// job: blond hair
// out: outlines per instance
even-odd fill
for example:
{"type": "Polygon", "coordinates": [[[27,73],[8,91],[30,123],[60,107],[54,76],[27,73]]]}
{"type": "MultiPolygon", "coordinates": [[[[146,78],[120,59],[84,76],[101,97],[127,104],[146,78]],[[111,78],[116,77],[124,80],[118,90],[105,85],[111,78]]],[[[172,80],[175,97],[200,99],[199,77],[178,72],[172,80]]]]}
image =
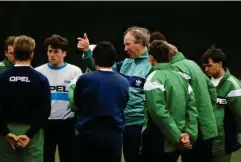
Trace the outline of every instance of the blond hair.
{"type": "Polygon", "coordinates": [[[15,59],[16,58],[18,60],[26,60],[30,59],[30,55],[34,52],[36,44],[35,45],[35,41],[34,39],[30,37],[25,35],[21,35],[21,36],[16,37],[13,44],[14,48],[15,59]]]}

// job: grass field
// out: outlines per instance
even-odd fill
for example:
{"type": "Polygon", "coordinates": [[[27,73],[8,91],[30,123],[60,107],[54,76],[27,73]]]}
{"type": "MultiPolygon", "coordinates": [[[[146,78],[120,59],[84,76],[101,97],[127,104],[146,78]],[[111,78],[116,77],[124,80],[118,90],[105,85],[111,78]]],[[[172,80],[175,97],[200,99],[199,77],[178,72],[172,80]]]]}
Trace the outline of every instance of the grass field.
{"type": "MultiPolygon", "coordinates": [[[[241,149],[239,150],[232,155],[231,162],[240,162],[241,160],[240,161],[241,157],[241,149]]],[[[57,151],[56,154],[56,162],[59,162],[58,153],[57,151]]],[[[122,162],[125,162],[123,157],[122,162]]],[[[180,158],[178,161],[179,162],[181,162],[180,158]]]]}

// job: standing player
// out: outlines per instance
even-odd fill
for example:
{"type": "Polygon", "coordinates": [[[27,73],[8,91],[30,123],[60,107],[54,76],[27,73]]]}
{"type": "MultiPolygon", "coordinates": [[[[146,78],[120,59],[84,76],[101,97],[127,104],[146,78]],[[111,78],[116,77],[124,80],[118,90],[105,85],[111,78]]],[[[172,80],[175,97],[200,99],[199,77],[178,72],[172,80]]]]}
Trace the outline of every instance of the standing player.
{"type": "Polygon", "coordinates": [[[4,47],[5,59],[1,62],[0,63],[0,72],[2,72],[11,67],[13,67],[14,63],[15,65],[14,50],[13,45],[15,38],[15,36],[9,36],[5,42],[4,47]]]}
{"type": "MultiPolygon", "coordinates": [[[[170,63],[177,68],[180,73],[188,80],[192,87],[195,97],[196,106],[198,111],[198,124],[199,132],[197,142],[193,145],[193,149],[183,153],[182,156],[182,162],[204,162],[212,160],[212,143],[215,136],[217,136],[216,119],[215,121],[214,111],[216,104],[216,91],[215,86],[211,83],[210,79],[206,76],[198,65],[194,61],[186,59],[182,53],[178,51],[176,47],[168,43],[169,47],[170,63]],[[199,153],[202,152],[202,154],[199,153]]],[[[163,40],[162,34],[157,32],[151,35],[152,40],[163,40]]]]}
{"type": "Polygon", "coordinates": [[[99,161],[108,162],[121,162],[122,144],[122,134],[124,127],[124,110],[129,98],[129,84],[127,79],[112,70],[112,66],[115,62],[117,54],[115,49],[111,43],[107,42],[99,42],[93,52],[93,57],[97,70],[90,73],[84,74],[78,79],[74,93],[74,102],[76,106],[77,120],[76,128],[79,134],[76,143],[78,147],[76,147],[76,162],[95,162],[99,161]]]}
{"type": "Polygon", "coordinates": [[[202,57],[202,61],[204,65],[205,71],[211,78],[212,83],[216,86],[217,94],[217,103],[215,113],[216,120],[218,132],[218,136],[214,139],[212,152],[213,156],[212,162],[230,162],[232,153],[236,151],[241,148],[241,139],[238,133],[241,133],[241,83],[237,78],[230,74],[228,67],[227,69],[226,57],[222,50],[216,47],[212,47],[206,51],[202,57]]]}
{"type": "Polygon", "coordinates": [[[58,145],[60,160],[62,162],[70,162],[72,157],[72,148],[74,120],[74,113],[70,111],[69,107],[68,94],[68,88],[69,84],[73,79],[76,75],[82,73],[79,67],[64,62],[64,59],[67,54],[67,49],[68,43],[67,39],[62,37],[58,35],[53,35],[47,39],[46,38],[45,44],[47,51],[48,58],[49,62],[43,65],[36,68],[36,69],[47,77],[50,83],[51,89],[51,114],[49,117],[48,124],[45,129],[45,149],[44,156],[45,162],[55,162],[55,157],[56,145],[58,145]]]}
{"type": "Polygon", "coordinates": [[[175,69],[169,62],[170,61],[168,44],[163,41],[155,40],[148,49],[150,61],[153,66],[144,86],[145,96],[146,96],[145,111],[147,118],[147,123],[142,135],[141,162],[160,162],[158,161],[176,162],[179,156],[178,149],[182,148],[183,149],[189,148],[195,141],[198,133],[197,124],[197,112],[194,97],[191,86],[188,83],[175,69]]]}
{"type": "Polygon", "coordinates": [[[2,122],[4,130],[3,131],[6,136],[6,140],[0,142],[3,153],[0,158],[0,162],[43,162],[43,150],[44,138],[42,129],[46,123],[51,109],[50,92],[50,88],[48,80],[45,76],[33,69],[30,64],[34,54],[35,42],[32,38],[23,35],[18,37],[14,40],[14,56],[16,60],[16,63],[14,67],[0,74],[0,107],[3,111],[3,117],[4,121],[2,122]]]}

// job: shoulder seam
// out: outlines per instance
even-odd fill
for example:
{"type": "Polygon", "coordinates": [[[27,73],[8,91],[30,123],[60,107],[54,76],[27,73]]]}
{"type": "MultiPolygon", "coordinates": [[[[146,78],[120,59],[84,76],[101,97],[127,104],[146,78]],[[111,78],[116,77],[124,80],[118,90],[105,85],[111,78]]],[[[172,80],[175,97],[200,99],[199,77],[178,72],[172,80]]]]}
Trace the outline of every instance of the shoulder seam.
{"type": "Polygon", "coordinates": [[[240,89],[240,86],[237,82],[233,77],[234,76],[230,76],[227,80],[231,82],[235,88],[236,89],[240,89]]]}

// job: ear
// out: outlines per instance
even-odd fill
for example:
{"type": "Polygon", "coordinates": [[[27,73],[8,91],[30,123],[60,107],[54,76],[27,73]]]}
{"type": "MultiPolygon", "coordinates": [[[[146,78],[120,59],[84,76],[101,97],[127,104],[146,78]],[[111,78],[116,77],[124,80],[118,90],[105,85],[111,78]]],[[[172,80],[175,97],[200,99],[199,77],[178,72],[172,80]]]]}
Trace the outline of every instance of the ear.
{"type": "Polygon", "coordinates": [[[143,42],[140,40],[138,40],[137,43],[143,46],[143,42]]]}
{"type": "Polygon", "coordinates": [[[67,53],[66,51],[63,51],[63,56],[66,57],[67,53]]]}
{"type": "Polygon", "coordinates": [[[34,56],[34,52],[32,52],[30,56],[31,61],[32,60],[34,56]]]}
{"type": "Polygon", "coordinates": [[[6,50],[5,49],[4,53],[7,58],[7,54],[8,54],[6,50]]]}
{"type": "Polygon", "coordinates": [[[220,61],[219,60],[218,65],[221,67],[223,67],[223,63],[220,61]]]}
{"type": "Polygon", "coordinates": [[[149,54],[149,61],[152,62],[154,58],[153,56],[149,54]]]}

